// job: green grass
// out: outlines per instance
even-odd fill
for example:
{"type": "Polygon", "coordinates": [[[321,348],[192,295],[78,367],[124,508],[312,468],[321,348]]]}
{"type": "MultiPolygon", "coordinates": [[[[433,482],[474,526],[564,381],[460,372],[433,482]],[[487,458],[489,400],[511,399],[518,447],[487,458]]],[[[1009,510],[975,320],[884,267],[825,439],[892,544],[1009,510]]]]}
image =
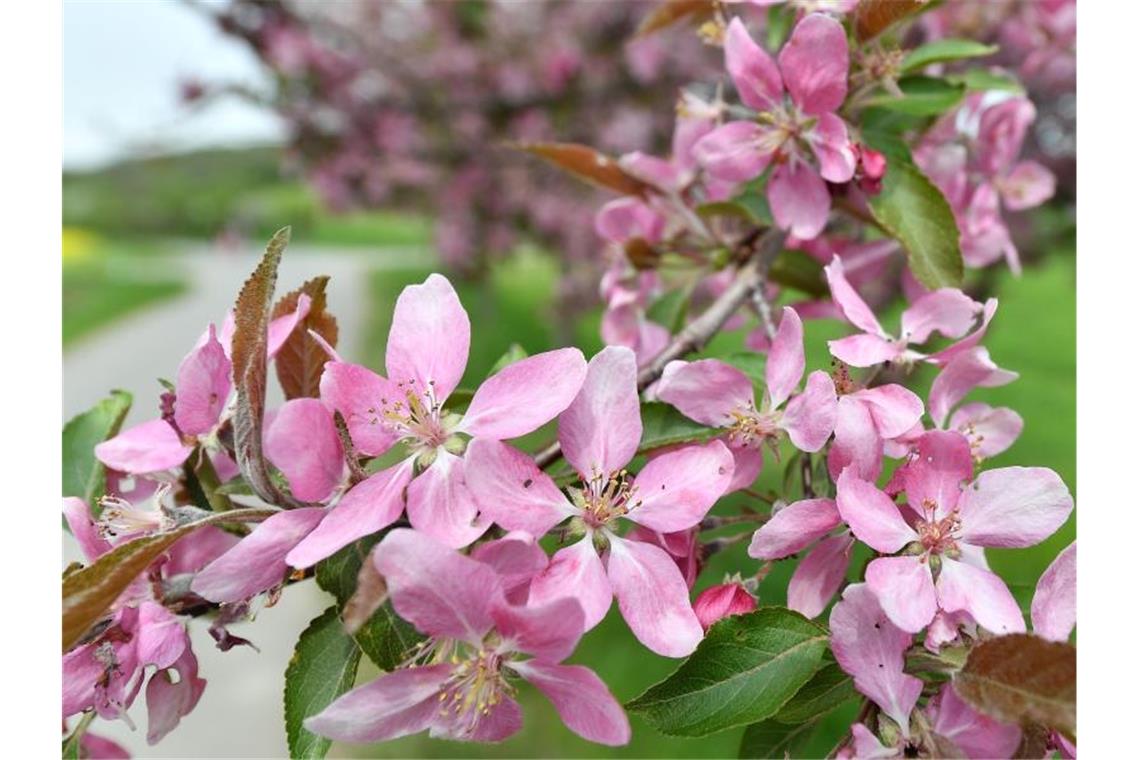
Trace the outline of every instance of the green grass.
{"type": "MultiPolygon", "coordinates": [[[[994,282],[1001,306],[984,343],[1000,366],[1020,372],[1021,379],[1003,388],[978,390],[967,398],[1015,408],[1026,420],[1025,432],[1011,449],[985,466],[1031,465],[1055,468],[1075,494],[1075,263],[1071,250],[1052,251],[1043,266],[1028,271],[1019,279],[1003,273],[994,282]]],[[[589,355],[599,347],[597,311],[571,325],[557,325],[553,311],[557,269],[553,261],[530,253],[497,265],[486,284],[455,282],[461,298],[472,318],[472,348],[464,386],[473,388],[513,340],[521,343],[530,353],[558,346],[558,335],[566,334],[589,355]]],[[[338,746],[337,753],[357,757],[735,757],[743,729],[733,729],[700,739],[664,737],[632,714],[633,740],[626,748],[604,748],[581,740],[565,728],[548,702],[524,682],[517,693],[524,710],[524,729],[509,741],[493,746],[445,742],[420,735],[369,747],[338,746]]],[[[614,607],[602,624],[587,634],[571,662],[593,666],[621,702],[627,701],[674,670],[678,662],[652,655],[633,638],[614,607]]],[[[989,551],[992,566],[1008,580],[1019,599],[1027,605],[1037,578],[1057,553],[1075,537],[1075,518],[1042,545],[1024,550],[989,551]]],[[[429,270],[411,267],[405,271],[377,273],[372,278],[373,309],[368,354],[358,358],[377,368],[382,368],[383,347],[395,298],[405,285],[422,281],[429,270]]],[[[857,707],[852,703],[829,714],[803,751],[806,757],[823,757],[850,723],[857,707]]],[[[825,341],[850,333],[850,327],[837,322],[807,322],[808,370],[830,367],[825,341]]],[[[746,556],[744,543],[714,556],[698,582],[697,591],[720,580],[724,574],[757,566],[746,556]]],[[[796,563],[780,562],[760,586],[761,604],[784,604],[787,583],[796,563]]],[[[714,356],[741,350],[743,332],[720,335],[705,353],[714,356]]],[[[776,488],[783,468],[770,460],[756,488],[776,488]]],[[[519,445],[532,451],[551,436],[548,429],[528,438],[519,445]]],[[[915,380],[916,390],[924,397],[934,373],[923,370],[915,380]]],[[[734,495],[715,510],[729,514],[744,497],[734,495]]],[[[849,577],[855,578],[868,554],[862,549],[853,561],[849,577]]],[[[883,317],[886,326],[897,324],[897,315],[883,317]]]]}

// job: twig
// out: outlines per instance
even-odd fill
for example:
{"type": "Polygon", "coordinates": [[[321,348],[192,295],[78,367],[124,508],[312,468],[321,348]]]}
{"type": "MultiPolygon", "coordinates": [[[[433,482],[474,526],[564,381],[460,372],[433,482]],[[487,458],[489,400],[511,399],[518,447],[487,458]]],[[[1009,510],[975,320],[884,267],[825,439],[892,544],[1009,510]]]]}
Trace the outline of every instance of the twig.
{"type": "Polygon", "coordinates": [[[350,485],[354,485],[368,478],[368,473],[364,470],[359,461],[358,455],[343,415],[337,410],[334,414],[334,421],[342,446],[346,463],[350,472],[350,485]]]}

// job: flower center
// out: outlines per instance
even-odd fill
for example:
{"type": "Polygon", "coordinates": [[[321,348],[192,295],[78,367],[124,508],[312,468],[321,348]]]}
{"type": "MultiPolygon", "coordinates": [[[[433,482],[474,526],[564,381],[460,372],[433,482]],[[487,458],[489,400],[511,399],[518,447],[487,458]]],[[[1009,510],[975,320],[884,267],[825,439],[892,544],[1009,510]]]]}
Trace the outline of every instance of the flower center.
{"type": "Polygon", "coordinates": [[[153,508],[148,508],[144,505],[135,505],[123,498],[114,496],[104,496],[99,500],[102,509],[98,522],[99,533],[105,539],[111,539],[158,532],[172,528],[175,522],[162,511],[161,500],[170,489],[169,485],[163,484],[147,502],[153,504],[153,508]]]}
{"type": "Polygon", "coordinates": [[[379,408],[372,408],[368,410],[372,417],[369,423],[383,425],[392,431],[413,452],[423,453],[437,449],[446,443],[458,418],[452,419],[453,415],[444,414],[442,404],[435,399],[434,388],[430,386],[422,391],[416,388],[414,379],[396,383],[403,396],[395,398],[381,398],[379,408]]]}
{"type": "Polygon", "coordinates": [[[727,428],[727,437],[729,442],[737,445],[758,447],[767,440],[776,438],[779,433],[778,421],[780,413],[773,411],[761,413],[749,405],[733,410],[730,414],[730,422],[727,428]]]}
{"type": "Polygon", "coordinates": [[[641,503],[636,497],[637,488],[631,482],[628,471],[623,469],[607,476],[596,475],[584,484],[585,489],[581,494],[581,507],[584,513],[583,517],[588,525],[594,528],[604,527],[619,517],[623,516],[641,503]]]}
{"type": "Polygon", "coordinates": [[[504,657],[496,648],[483,646],[478,649],[470,648],[465,657],[461,656],[460,649],[463,645],[457,645],[450,659],[456,664],[451,677],[442,687],[439,696],[441,714],[452,718],[461,733],[472,734],[480,720],[491,712],[504,698],[513,696],[515,689],[506,679],[502,669],[504,657]]]}
{"type": "MultiPolygon", "coordinates": [[[[956,540],[956,534],[962,525],[956,510],[947,516],[939,520],[930,519],[919,522],[916,526],[920,542],[927,552],[934,554],[948,554],[955,557],[958,552],[956,540]]],[[[932,500],[926,498],[922,505],[924,512],[930,515],[935,514],[936,506],[932,500]]]]}
{"type": "Polygon", "coordinates": [[[958,430],[968,441],[972,457],[976,465],[980,464],[984,458],[980,451],[985,438],[983,434],[978,431],[974,422],[970,421],[959,426],[958,430]]]}

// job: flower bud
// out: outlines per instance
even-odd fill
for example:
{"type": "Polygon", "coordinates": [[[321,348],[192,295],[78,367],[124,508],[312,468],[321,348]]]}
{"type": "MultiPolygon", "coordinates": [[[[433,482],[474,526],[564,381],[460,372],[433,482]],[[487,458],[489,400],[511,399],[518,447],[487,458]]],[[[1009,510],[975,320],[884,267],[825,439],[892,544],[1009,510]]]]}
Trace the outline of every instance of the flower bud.
{"type": "Polygon", "coordinates": [[[865,145],[856,145],[857,165],[856,175],[860,188],[865,192],[872,195],[877,194],[881,191],[881,181],[887,170],[887,161],[885,155],[865,145]]]}
{"type": "Polygon", "coordinates": [[[693,609],[703,629],[707,631],[716,621],[728,616],[746,613],[756,609],[757,601],[739,580],[713,586],[701,592],[693,602],[693,609]]]}

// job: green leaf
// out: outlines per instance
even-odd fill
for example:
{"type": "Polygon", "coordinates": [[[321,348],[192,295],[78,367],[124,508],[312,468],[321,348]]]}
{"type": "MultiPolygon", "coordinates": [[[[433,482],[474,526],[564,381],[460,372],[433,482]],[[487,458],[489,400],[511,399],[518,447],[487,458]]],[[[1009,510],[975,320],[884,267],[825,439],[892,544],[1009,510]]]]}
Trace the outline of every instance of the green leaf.
{"type": "Polygon", "coordinates": [[[499,357],[489,371],[487,375],[493,375],[509,365],[528,357],[526,350],[519,343],[512,343],[504,354],[499,357]]]}
{"type": "Polygon", "coordinates": [[[964,85],[952,83],[940,78],[920,76],[902,78],[898,83],[903,94],[902,98],[886,93],[873,97],[866,102],[867,107],[877,107],[914,116],[938,116],[955,107],[960,103],[965,93],[964,85]]]}
{"type": "Polygon", "coordinates": [[[963,275],[963,263],[959,246],[959,233],[952,210],[941,192],[913,163],[908,148],[897,139],[877,133],[865,132],[864,137],[873,147],[888,157],[888,167],[883,179],[881,192],[869,198],[869,206],[874,217],[890,235],[898,240],[906,250],[911,271],[921,283],[931,289],[960,286],[963,275]]]}
{"type": "Polygon", "coordinates": [[[665,734],[679,736],[703,736],[732,727],[761,721],[773,716],[812,677],[827,647],[827,630],[788,608],[766,607],[745,615],[727,617],[715,624],[693,654],[671,675],[629,703],[627,709],[641,714],[652,725],[665,734]]]}
{"type": "Polygon", "coordinates": [[[769,7],[765,27],[765,48],[774,55],[782,48],[791,30],[797,14],[776,5],[769,7]]]}
{"type": "Polygon", "coordinates": [[[278,512],[276,510],[251,508],[211,514],[162,533],[126,541],[81,570],[69,574],[64,578],[62,588],[62,630],[63,652],[69,651],[103,615],[118,597],[149,565],[178,540],[204,525],[260,521],[278,512]]]}
{"type": "Polygon", "coordinates": [[[1021,83],[1011,76],[994,69],[971,68],[963,72],[946,75],[945,79],[953,83],[962,85],[969,91],[986,91],[995,90],[1006,91],[1018,94],[1025,94],[1025,90],[1021,83]]]}
{"type": "Polygon", "coordinates": [[[94,710],[83,713],[82,717],[71,734],[66,737],[62,743],[61,757],[65,760],[80,760],[81,740],[84,734],[95,717],[94,710]]]}
{"type": "Polygon", "coordinates": [[[309,732],[302,724],[305,719],[317,714],[352,687],[361,657],[361,650],[346,632],[333,605],[311,622],[299,638],[285,673],[284,714],[287,740],[291,758],[324,758],[332,744],[331,740],[309,732]]]}
{"type": "Polygon", "coordinates": [[[786,724],[771,719],[749,725],[744,731],[738,753],[738,758],[775,758],[781,760],[788,757],[799,757],[798,751],[810,737],[817,726],[817,721],[813,720],[797,725],[786,724]]]}
{"type": "Polygon", "coordinates": [[[848,700],[857,696],[852,679],[836,663],[829,663],[820,668],[804,686],[779,710],[774,719],[782,723],[797,724],[813,720],[836,708],[848,700]]]}
{"type": "Polygon", "coordinates": [[[772,262],[768,271],[768,279],[783,286],[790,287],[807,294],[819,297],[826,296],[829,292],[822,266],[819,261],[802,250],[783,250],[772,262]]]}
{"type": "Polygon", "coordinates": [[[967,39],[947,38],[926,43],[909,52],[902,62],[901,70],[905,73],[918,71],[932,64],[988,56],[1000,50],[998,45],[990,45],[967,39]]]}
{"type": "Polygon", "coordinates": [[[717,429],[704,426],[687,418],[671,406],[660,402],[648,402],[641,405],[641,414],[643,430],[639,451],[644,452],[665,446],[694,441],[703,441],[717,434],[717,429]]]}
{"type": "Polygon", "coordinates": [[[132,403],[132,396],[127,392],[116,390],[87,411],[75,416],[64,425],[62,435],[62,456],[63,496],[82,498],[92,509],[97,511],[96,500],[106,492],[106,470],[95,456],[93,450],[96,445],[117,435],[132,403]]]}
{"type": "MultiPolygon", "coordinates": [[[[411,625],[396,615],[389,604],[384,604],[355,633],[356,642],[373,663],[383,670],[391,670],[405,660],[407,654],[422,638],[411,625]]],[[[364,538],[342,549],[316,566],[315,576],[318,586],[333,595],[337,600],[338,609],[342,610],[355,591],[361,565],[381,536],[379,534],[364,538]]]]}
{"type": "Polygon", "coordinates": [[[672,333],[676,333],[683,327],[693,288],[685,287],[679,287],[667,292],[653,302],[646,311],[646,316],[652,321],[665,327],[672,333]]]}
{"type": "Polygon", "coordinates": [[[1029,726],[1037,724],[1060,731],[1071,740],[1075,740],[1076,724],[1076,649],[1071,644],[1046,640],[1030,634],[1010,634],[981,642],[972,649],[962,670],[956,676],[953,683],[956,692],[977,710],[999,721],[1029,726]]]}

